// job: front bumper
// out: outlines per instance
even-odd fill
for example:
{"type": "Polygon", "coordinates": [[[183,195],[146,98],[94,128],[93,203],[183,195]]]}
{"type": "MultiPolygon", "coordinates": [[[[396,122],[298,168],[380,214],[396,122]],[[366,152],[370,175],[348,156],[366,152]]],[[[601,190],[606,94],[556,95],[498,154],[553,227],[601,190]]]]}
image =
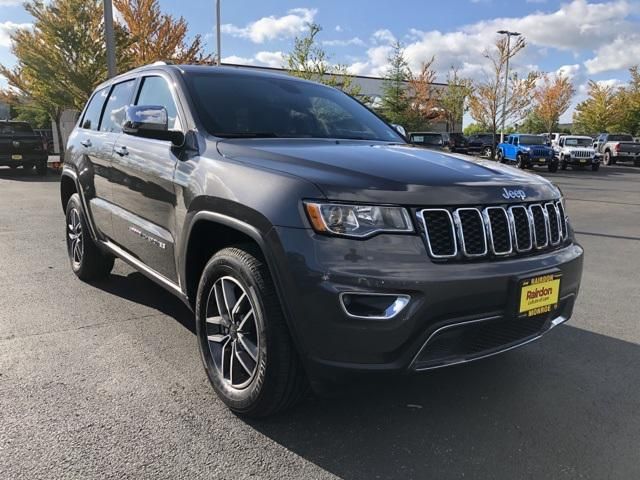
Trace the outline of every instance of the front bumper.
{"type": "Polygon", "coordinates": [[[529,166],[535,166],[537,165],[542,166],[547,166],[557,162],[556,158],[552,156],[544,157],[534,157],[527,153],[523,153],[529,166]]]}
{"type": "Polygon", "coordinates": [[[565,164],[573,166],[577,166],[584,165],[588,166],[590,165],[599,164],[601,160],[597,155],[596,157],[585,158],[577,157],[566,157],[562,160],[565,164]]]}
{"type": "Polygon", "coordinates": [[[284,305],[289,317],[292,331],[310,373],[333,376],[341,371],[375,371],[406,372],[467,361],[508,349],[532,340],[570,317],[581,280],[583,249],[577,244],[539,255],[495,261],[456,263],[433,263],[429,258],[422,238],[417,235],[382,235],[363,241],[319,236],[309,230],[277,227],[272,232],[281,248],[278,275],[284,305]],[[512,336],[497,344],[488,344],[475,355],[464,352],[460,355],[449,355],[446,359],[430,357],[427,364],[420,358],[437,332],[446,327],[472,322],[505,322],[512,327],[523,319],[516,314],[516,289],[521,279],[552,271],[559,272],[562,276],[559,307],[527,335],[512,336]],[[346,314],[338,299],[343,292],[408,295],[411,301],[399,314],[388,319],[354,318],[346,314]]]}

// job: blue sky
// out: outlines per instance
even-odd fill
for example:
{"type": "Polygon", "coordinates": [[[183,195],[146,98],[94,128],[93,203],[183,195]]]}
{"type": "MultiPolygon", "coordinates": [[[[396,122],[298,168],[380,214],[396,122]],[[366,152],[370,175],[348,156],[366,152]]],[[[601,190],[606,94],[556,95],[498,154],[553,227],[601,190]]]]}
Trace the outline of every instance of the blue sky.
{"type": "MultiPolygon", "coordinates": [[[[222,0],[222,56],[227,62],[282,66],[282,54],[290,50],[295,36],[303,33],[306,21],[315,21],[323,27],[320,38],[332,62],[348,65],[354,74],[379,75],[384,72],[391,43],[397,38],[405,45],[407,58],[414,69],[435,54],[435,65],[443,81],[449,66],[457,66],[463,75],[478,79],[487,74],[482,52],[495,40],[495,31],[504,28],[520,31],[527,37],[528,47],[515,59],[514,68],[523,73],[532,69],[570,76],[578,92],[574,103],[584,98],[588,78],[618,86],[628,80],[627,67],[640,62],[640,1],[614,0],[598,2],[583,0],[564,1],[542,0],[453,0],[445,1],[405,0],[401,2],[352,0],[250,1],[222,0]]],[[[187,19],[192,34],[200,33],[205,37],[207,49],[214,51],[214,0],[159,0],[164,11],[187,19]]],[[[7,32],[19,25],[32,22],[21,6],[21,0],[0,0],[0,63],[12,64],[7,32]]],[[[571,111],[563,117],[570,119],[571,111]]]]}

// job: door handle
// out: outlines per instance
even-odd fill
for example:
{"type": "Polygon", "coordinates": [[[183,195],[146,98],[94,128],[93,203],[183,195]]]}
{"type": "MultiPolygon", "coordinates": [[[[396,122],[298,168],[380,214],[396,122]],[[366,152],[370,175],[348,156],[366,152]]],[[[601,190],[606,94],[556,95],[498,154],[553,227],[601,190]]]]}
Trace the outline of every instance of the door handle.
{"type": "Polygon", "coordinates": [[[125,156],[129,154],[129,153],[126,146],[122,146],[120,147],[115,149],[115,153],[116,153],[121,156],[125,156]]]}
{"type": "Polygon", "coordinates": [[[80,142],[82,146],[88,148],[92,146],[92,143],[90,139],[87,139],[80,142]]]}

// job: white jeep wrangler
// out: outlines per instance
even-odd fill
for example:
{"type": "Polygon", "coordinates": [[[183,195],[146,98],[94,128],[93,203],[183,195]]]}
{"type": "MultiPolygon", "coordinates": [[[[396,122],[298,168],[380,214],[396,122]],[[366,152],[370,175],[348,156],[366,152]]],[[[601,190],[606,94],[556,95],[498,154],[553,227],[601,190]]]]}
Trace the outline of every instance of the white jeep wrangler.
{"type": "Polygon", "coordinates": [[[593,139],[587,136],[565,135],[559,138],[557,145],[554,149],[559,160],[559,165],[562,170],[566,170],[567,166],[571,165],[572,168],[590,166],[593,171],[597,171],[600,165],[601,157],[596,151],[593,146],[593,139]]]}

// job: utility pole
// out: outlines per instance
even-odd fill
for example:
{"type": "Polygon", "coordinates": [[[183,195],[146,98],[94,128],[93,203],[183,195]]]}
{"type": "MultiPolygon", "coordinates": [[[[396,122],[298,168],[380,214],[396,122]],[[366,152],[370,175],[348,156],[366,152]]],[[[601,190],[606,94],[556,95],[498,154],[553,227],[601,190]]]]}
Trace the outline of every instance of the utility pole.
{"type": "Polygon", "coordinates": [[[220,4],[220,0],[216,0],[216,35],[217,41],[216,64],[219,66],[221,63],[221,30],[220,26],[221,22],[220,4]]]}
{"type": "Polygon", "coordinates": [[[509,71],[510,49],[510,39],[512,36],[516,37],[522,35],[517,32],[512,32],[505,30],[501,30],[496,33],[503,35],[507,35],[507,46],[506,63],[504,85],[504,93],[502,109],[501,133],[500,138],[500,143],[504,142],[505,123],[506,107],[508,92],[508,79],[509,71]]]}
{"type": "Polygon", "coordinates": [[[112,78],[116,75],[115,42],[113,23],[113,13],[112,0],[104,0],[104,14],[105,36],[107,60],[108,78],[112,78]]]}

